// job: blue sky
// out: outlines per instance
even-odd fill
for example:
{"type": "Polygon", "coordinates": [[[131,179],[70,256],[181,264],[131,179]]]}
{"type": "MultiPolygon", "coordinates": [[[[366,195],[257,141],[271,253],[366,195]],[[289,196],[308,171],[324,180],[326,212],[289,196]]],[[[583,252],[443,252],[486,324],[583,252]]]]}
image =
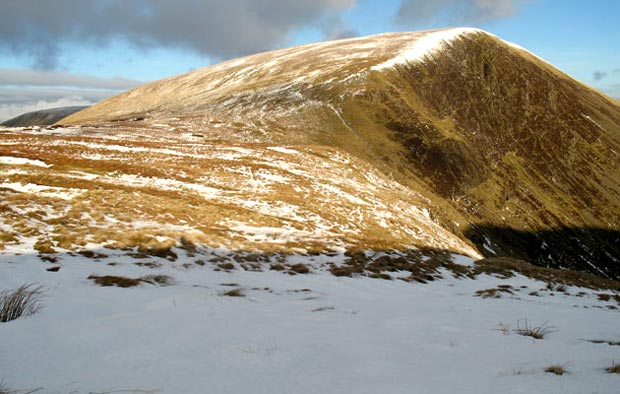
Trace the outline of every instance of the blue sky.
{"type": "Polygon", "coordinates": [[[30,110],[67,105],[90,104],[141,83],[185,72],[230,58],[261,51],[335,38],[375,34],[390,31],[410,31],[456,26],[478,27],[525,47],[575,78],[615,98],[620,98],[620,0],[569,1],[551,0],[230,0],[109,0],[0,0],[0,121],[30,110]]]}

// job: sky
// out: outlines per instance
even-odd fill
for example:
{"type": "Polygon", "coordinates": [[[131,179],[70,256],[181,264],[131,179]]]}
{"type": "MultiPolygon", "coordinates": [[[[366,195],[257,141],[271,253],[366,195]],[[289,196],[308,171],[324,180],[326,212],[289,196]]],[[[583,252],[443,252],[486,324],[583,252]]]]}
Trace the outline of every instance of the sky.
{"type": "Polygon", "coordinates": [[[553,64],[573,77],[615,98],[620,100],[620,0],[263,0],[0,0],[0,122],[28,111],[71,105],[89,105],[143,83],[182,73],[229,59],[263,51],[319,41],[398,31],[411,31],[461,26],[477,27],[522,46],[553,64]]]}

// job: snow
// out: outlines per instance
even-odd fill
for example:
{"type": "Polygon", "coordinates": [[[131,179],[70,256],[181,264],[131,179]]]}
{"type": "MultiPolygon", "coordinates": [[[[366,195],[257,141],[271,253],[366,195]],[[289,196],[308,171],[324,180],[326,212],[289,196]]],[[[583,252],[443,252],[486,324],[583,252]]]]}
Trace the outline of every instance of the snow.
{"type": "Polygon", "coordinates": [[[17,192],[39,194],[37,195],[48,197],[57,198],[65,200],[70,200],[83,193],[81,189],[53,187],[29,183],[25,184],[17,182],[5,182],[0,184],[0,188],[6,188],[17,192]]]}
{"type": "Polygon", "coordinates": [[[414,43],[396,56],[380,64],[371,67],[372,70],[381,70],[404,64],[418,62],[424,59],[424,57],[431,55],[444,47],[448,43],[460,37],[465,34],[476,32],[480,32],[481,30],[470,28],[455,28],[431,32],[426,34],[413,42],[414,43]]]}
{"type": "MultiPolygon", "coordinates": [[[[338,278],[314,269],[313,274],[292,276],[271,271],[259,272],[216,272],[207,266],[188,269],[171,262],[156,270],[134,265],[135,259],[114,255],[110,250],[100,250],[111,257],[99,262],[80,256],[63,256],[60,272],[48,273],[36,255],[0,256],[0,289],[13,289],[26,282],[42,284],[46,289],[45,308],[36,315],[0,324],[0,363],[5,386],[15,390],[38,390],[41,394],[64,392],[105,392],[121,390],[153,390],[158,393],[343,393],[533,393],[548,392],[617,394],[618,377],[603,371],[618,359],[617,347],[587,342],[592,339],[620,340],[618,312],[592,307],[597,301],[592,291],[583,297],[557,295],[527,296],[527,291],[541,289],[544,284],[520,276],[506,281],[484,275],[476,280],[447,278],[426,285],[364,278],[338,278]],[[175,284],[167,288],[146,284],[130,289],[96,287],[87,277],[92,274],[137,277],[152,274],[166,274],[174,278],[175,284]],[[546,321],[558,330],[542,341],[499,330],[500,323],[514,328],[522,318],[538,326],[546,321]],[[494,287],[501,283],[529,287],[516,297],[485,299],[472,296],[476,290],[494,287]],[[564,364],[569,374],[560,377],[542,372],[545,367],[553,363],[564,364]],[[238,287],[247,297],[225,297],[222,292],[238,287]],[[108,260],[119,263],[113,267],[106,264],[108,260]]],[[[294,261],[312,264],[313,256],[296,256],[294,261]]]]}
{"type": "Polygon", "coordinates": [[[281,153],[288,154],[298,154],[299,152],[293,149],[286,148],[284,147],[273,146],[271,147],[267,147],[267,149],[281,153]]]}
{"type": "Polygon", "coordinates": [[[0,164],[9,165],[30,165],[34,166],[48,168],[52,166],[40,160],[34,160],[23,158],[7,156],[0,156],[0,164]]]}

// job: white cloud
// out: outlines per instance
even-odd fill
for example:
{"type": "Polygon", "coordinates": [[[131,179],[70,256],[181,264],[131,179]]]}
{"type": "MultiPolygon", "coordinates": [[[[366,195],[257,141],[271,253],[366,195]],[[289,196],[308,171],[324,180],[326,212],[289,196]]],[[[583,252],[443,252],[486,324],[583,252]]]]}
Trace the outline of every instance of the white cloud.
{"type": "Polygon", "coordinates": [[[124,78],[106,78],[62,72],[45,71],[22,69],[0,68],[0,122],[4,121],[30,111],[66,106],[91,105],[101,100],[118,94],[126,90],[141,84],[141,82],[124,78]]]}
{"type": "Polygon", "coordinates": [[[47,109],[59,107],[78,106],[86,106],[94,104],[94,101],[75,96],[77,97],[62,98],[52,101],[39,100],[35,102],[20,104],[0,104],[0,123],[25,113],[37,110],[47,109]]]}

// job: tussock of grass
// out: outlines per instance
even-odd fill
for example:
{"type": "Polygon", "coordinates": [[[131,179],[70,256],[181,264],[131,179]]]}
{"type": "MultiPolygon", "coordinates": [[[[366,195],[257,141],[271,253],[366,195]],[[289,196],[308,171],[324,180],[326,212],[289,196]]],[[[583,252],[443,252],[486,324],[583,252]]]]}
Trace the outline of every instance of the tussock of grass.
{"type": "Polygon", "coordinates": [[[305,265],[300,263],[298,264],[293,265],[290,267],[290,271],[295,273],[298,274],[306,274],[310,272],[310,269],[305,265]]]}
{"type": "Polygon", "coordinates": [[[170,286],[175,282],[170,276],[164,275],[150,275],[139,278],[132,278],[110,275],[103,276],[91,275],[87,279],[93,280],[97,284],[103,287],[110,287],[114,286],[116,287],[127,288],[139,286],[142,283],[146,283],[161,286],[170,286]]]}
{"type": "Polygon", "coordinates": [[[43,287],[32,284],[25,284],[15,290],[9,291],[4,291],[0,293],[0,322],[8,322],[19,318],[23,316],[28,316],[36,313],[42,308],[41,299],[43,295],[43,287]]]}
{"type": "Polygon", "coordinates": [[[169,286],[173,284],[174,284],[174,282],[173,278],[167,275],[149,275],[140,278],[140,281],[151,284],[161,286],[169,286]]]}
{"type": "Polygon", "coordinates": [[[40,240],[35,243],[34,248],[36,250],[43,254],[53,254],[58,253],[56,249],[54,249],[53,244],[53,242],[49,240],[40,240]]]}
{"type": "Polygon", "coordinates": [[[235,265],[233,263],[227,262],[229,263],[223,263],[217,264],[217,267],[224,270],[231,270],[235,269],[235,265]]]}
{"type": "Polygon", "coordinates": [[[512,286],[506,285],[500,285],[496,288],[491,288],[479,290],[475,292],[475,296],[486,298],[501,298],[502,293],[510,294],[514,294],[512,290],[512,286]]]}
{"type": "Polygon", "coordinates": [[[562,375],[567,374],[568,372],[563,364],[552,364],[548,366],[543,370],[547,373],[550,373],[561,376],[562,375]]]}
{"type": "Polygon", "coordinates": [[[546,321],[540,325],[534,326],[529,323],[527,319],[521,319],[517,321],[517,326],[513,331],[519,335],[531,337],[537,339],[544,339],[548,335],[558,330],[554,327],[547,324],[549,323],[546,321]]]}
{"type": "Polygon", "coordinates": [[[0,380],[0,394],[11,394],[12,392],[6,386],[3,380],[0,380]]]}
{"type": "Polygon", "coordinates": [[[609,373],[618,374],[620,374],[620,364],[618,364],[614,362],[612,362],[612,365],[605,370],[609,373]]]}
{"type": "Polygon", "coordinates": [[[106,258],[109,256],[107,255],[102,253],[96,252],[89,250],[83,250],[78,252],[81,255],[88,258],[95,259],[99,259],[106,258]]]}
{"type": "Polygon", "coordinates": [[[108,287],[115,286],[117,287],[126,288],[138,286],[142,281],[139,279],[128,278],[119,276],[109,275],[104,276],[90,275],[87,279],[93,280],[97,284],[103,287],[108,287]]]}
{"type": "Polygon", "coordinates": [[[245,295],[242,290],[243,289],[233,289],[222,293],[220,294],[224,296],[235,297],[245,297],[245,295]]]}

